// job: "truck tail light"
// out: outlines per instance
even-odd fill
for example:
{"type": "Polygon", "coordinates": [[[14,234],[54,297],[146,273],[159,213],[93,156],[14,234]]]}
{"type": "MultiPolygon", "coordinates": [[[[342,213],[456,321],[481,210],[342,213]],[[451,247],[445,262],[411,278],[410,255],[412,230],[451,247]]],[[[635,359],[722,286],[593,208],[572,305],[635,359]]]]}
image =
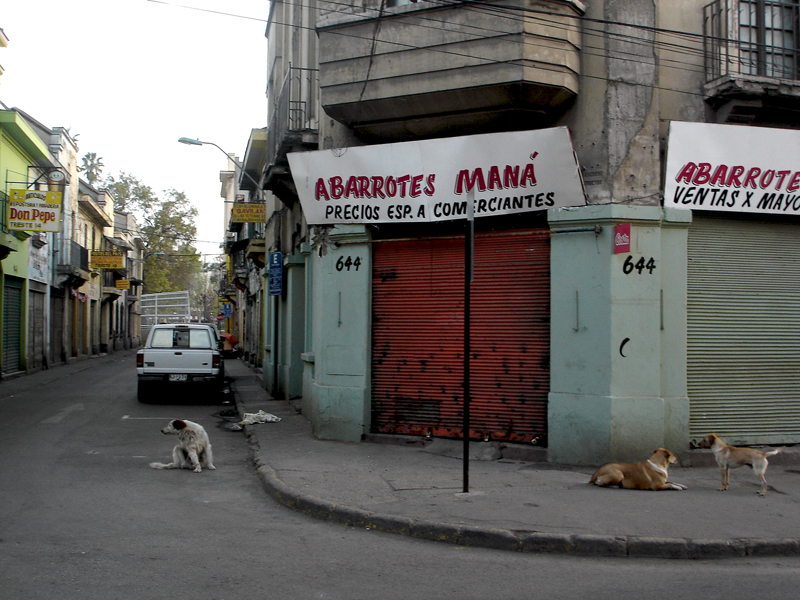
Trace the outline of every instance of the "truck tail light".
{"type": "Polygon", "coordinates": [[[144,355],[142,352],[138,352],[136,358],[136,364],[137,368],[143,368],[144,366],[144,355]]]}
{"type": "Polygon", "coordinates": [[[219,368],[220,366],[221,361],[220,354],[216,353],[214,353],[212,357],[212,368],[219,368]]]}

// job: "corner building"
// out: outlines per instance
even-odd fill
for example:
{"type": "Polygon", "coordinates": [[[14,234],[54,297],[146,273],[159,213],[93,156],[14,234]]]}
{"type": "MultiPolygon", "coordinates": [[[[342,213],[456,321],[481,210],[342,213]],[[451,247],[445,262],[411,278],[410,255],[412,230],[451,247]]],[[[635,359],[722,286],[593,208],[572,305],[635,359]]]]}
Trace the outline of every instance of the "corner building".
{"type": "MultiPolygon", "coordinates": [[[[713,184],[670,169],[670,160],[711,164],[717,146],[734,153],[718,160],[775,173],[800,169],[792,164],[762,165],[764,142],[752,143],[753,131],[794,143],[800,90],[797,58],[798,2],[786,0],[651,1],[505,0],[482,2],[272,2],[266,34],[269,40],[269,126],[251,133],[240,184],[266,203],[265,252],[282,260],[282,282],[263,303],[263,364],[266,386],[275,397],[302,397],[303,412],[319,438],[357,441],[372,432],[449,437],[462,437],[465,218],[365,223],[363,210],[349,222],[324,223],[309,214],[300,189],[317,176],[294,174],[294,156],[348,157],[365,148],[382,157],[385,145],[443,143],[442,155],[485,151],[484,136],[568,130],[582,182],[579,191],[563,202],[518,212],[476,215],[470,310],[471,439],[543,446],[550,461],[576,465],[639,459],[661,445],[686,458],[694,442],[712,430],[736,444],[800,442],[796,287],[798,262],[790,249],[800,240],[797,213],[786,195],[791,175],[784,175],[784,189],[758,190],[776,197],[747,205],[720,201],[728,178],[720,173],[713,184]]],[[[385,175],[414,177],[427,164],[400,156],[382,163],[385,175]]]]}

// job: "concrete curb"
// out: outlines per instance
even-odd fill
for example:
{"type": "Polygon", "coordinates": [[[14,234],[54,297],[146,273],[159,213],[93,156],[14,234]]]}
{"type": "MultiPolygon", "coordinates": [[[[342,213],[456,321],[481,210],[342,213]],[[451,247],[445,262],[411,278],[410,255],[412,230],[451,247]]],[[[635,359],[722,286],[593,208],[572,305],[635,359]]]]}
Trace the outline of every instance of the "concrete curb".
{"type": "Polygon", "coordinates": [[[739,557],[800,556],[800,539],[741,539],[725,540],[668,538],[525,532],[428,521],[407,517],[374,513],[357,508],[332,503],[320,498],[301,493],[281,480],[272,467],[259,458],[260,448],[253,426],[245,424],[244,428],[254,459],[256,468],[266,492],[281,505],[316,519],[346,526],[403,535],[425,540],[465,546],[529,553],[564,554],[579,556],[589,556],[707,560],[739,557]]]}

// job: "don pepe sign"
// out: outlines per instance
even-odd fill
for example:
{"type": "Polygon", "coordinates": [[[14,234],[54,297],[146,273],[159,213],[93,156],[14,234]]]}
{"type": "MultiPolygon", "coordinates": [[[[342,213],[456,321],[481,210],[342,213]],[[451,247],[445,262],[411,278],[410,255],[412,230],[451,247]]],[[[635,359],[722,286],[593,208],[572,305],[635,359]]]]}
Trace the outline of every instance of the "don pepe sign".
{"type": "Polygon", "coordinates": [[[45,191],[21,189],[11,189],[7,209],[7,225],[10,230],[37,232],[58,232],[60,228],[62,196],[62,192],[45,191]]]}

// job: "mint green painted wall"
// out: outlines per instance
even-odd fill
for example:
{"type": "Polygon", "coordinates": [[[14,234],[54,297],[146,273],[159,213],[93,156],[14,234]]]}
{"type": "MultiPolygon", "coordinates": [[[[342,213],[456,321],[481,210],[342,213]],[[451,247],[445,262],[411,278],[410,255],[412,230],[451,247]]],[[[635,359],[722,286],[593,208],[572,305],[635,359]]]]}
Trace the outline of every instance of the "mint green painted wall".
{"type": "Polygon", "coordinates": [[[661,237],[663,258],[661,275],[663,299],[662,310],[663,326],[661,330],[661,394],[665,403],[665,423],[664,440],[667,447],[677,454],[681,461],[689,457],[689,402],[687,387],[687,256],[688,226],[691,222],[691,211],[664,209],[665,220],[662,224],[661,237]]]}
{"type": "Polygon", "coordinates": [[[315,436],[322,439],[334,439],[344,441],[359,441],[369,429],[370,408],[369,401],[371,298],[371,256],[368,231],[362,225],[339,225],[334,228],[325,242],[324,257],[319,251],[322,240],[318,239],[314,243],[315,252],[308,255],[306,268],[312,272],[309,282],[311,288],[310,317],[313,324],[305,358],[304,392],[303,411],[311,422],[315,436]]]}
{"type": "Polygon", "coordinates": [[[610,204],[549,211],[549,220],[553,233],[551,240],[551,385],[548,408],[548,460],[568,464],[597,464],[613,460],[636,461],[646,459],[655,448],[667,445],[689,444],[680,437],[689,421],[684,378],[675,374],[685,371],[685,313],[686,270],[685,234],[688,223],[683,212],[668,213],[657,207],[635,207],[610,204]],[[631,253],[613,254],[614,225],[631,222],[631,253]],[[655,268],[635,268],[641,258],[655,268]],[[603,229],[597,234],[591,229],[599,225],[603,229]]]}
{"type": "Polygon", "coordinates": [[[302,255],[291,255],[285,258],[284,283],[286,293],[282,308],[285,312],[285,317],[281,322],[284,329],[282,333],[283,349],[281,353],[281,383],[287,398],[296,398],[301,396],[303,392],[303,363],[301,357],[304,350],[305,312],[305,261],[302,255]]]}

